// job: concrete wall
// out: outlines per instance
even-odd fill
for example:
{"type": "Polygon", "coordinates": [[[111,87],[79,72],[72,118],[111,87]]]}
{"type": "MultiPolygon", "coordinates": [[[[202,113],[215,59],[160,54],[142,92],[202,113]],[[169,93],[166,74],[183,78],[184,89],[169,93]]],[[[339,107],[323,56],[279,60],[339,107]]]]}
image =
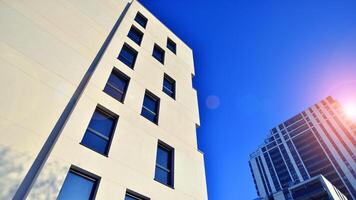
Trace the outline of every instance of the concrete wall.
{"type": "MultiPolygon", "coordinates": [[[[134,1],[117,31],[68,121],[49,158],[29,194],[28,199],[55,199],[61,187],[70,166],[75,165],[101,177],[97,199],[123,199],[127,188],[154,199],[205,200],[207,196],[203,155],[197,150],[196,127],[199,123],[199,116],[196,91],[192,87],[191,77],[194,72],[192,50],[163,25],[150,13],[138,3],[134,1]],[[79,144],[98,103],[119,116],[108,157],[103,156],[79,144]],[[174,190],[153,180],[158,138],[175,149],[175,177],[174,190]],[[124,104],[117,101],[102,91],[114,66],[131,78],[124,104]],[[160,98],[160,113],[158,126],[140,116],[144,93],[146,88],[160,98]],[[130,69],[116,58],[125,41],[139,52],[134,70],[130,69]],[[162,92],[163,76],[165,72],[176,81],[176,101],[162,92]],[[140,47],[125,36],[133,23],[145,34],[140,47]],[[151,56],[154,42],[166,50],[164,66],[151,56]],[[149,20],[147,26],[144,30],[133,20],[138,10],[149,20]],[[170,52],[166,47],[167,36],[177,43],[177,55],[170,52]]],[[[32,1],[16,0],[2,0],[0,4],[0,78],[2,98],[0,104],[0,199],[11,198],[22,180],[89,66],[127,3],[126,1],[108,0],[104,1],[94,0],[36,0],[32,1]]]]}

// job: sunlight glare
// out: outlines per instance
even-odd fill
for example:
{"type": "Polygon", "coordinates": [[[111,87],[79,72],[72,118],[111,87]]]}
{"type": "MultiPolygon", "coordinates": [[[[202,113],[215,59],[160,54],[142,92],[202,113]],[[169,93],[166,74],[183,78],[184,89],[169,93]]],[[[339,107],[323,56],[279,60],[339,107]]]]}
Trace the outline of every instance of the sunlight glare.
{"type": "Polygon", "coordinates": [[[356,104],[349,104],[345,105],[344,109],[346,116],[350,118],[351,120],[356,121],[356,104]]]}

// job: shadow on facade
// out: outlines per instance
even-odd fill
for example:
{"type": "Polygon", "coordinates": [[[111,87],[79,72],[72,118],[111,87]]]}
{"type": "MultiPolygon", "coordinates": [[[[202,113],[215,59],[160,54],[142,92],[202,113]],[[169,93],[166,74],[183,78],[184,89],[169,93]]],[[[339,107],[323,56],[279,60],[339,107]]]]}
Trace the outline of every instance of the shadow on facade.
{"type": "MultiPolygon", "coordinates": [[[[15,193],[24,177],[27,172],[28,168],[32,162],[33,158],[29,155],[15,151],[8,147],[0,147],[0,199],[13,199],[15,193]]],[[[64,178],[63,175],[67,173],[69,167],[61,166],[59,162],[48,162],[40,175],[33,186],[28,196],[28,199],[33,199],[40,200],[44,199],[48,200],[52,199],[56,199],[58,193],[62,184],[64,178]]]]}
{"type": "Polygon", "coordinates": [[[30,159],[30,157],[26,157],[26,156],[14,151],[7,147],[0,147],[0,199],[12,199],[12,198],[24,176],[26,172],[25,169],[25,165],[30,159]]]}

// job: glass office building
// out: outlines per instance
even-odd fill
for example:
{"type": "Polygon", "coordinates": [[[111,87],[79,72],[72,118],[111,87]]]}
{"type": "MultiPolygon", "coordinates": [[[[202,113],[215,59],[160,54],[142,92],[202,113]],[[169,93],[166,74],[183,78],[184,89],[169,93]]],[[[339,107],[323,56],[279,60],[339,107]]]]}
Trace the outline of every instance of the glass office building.
{"type": "Polygon", "coordinates": [[[337,189],[349,199],[356,199],[356,135],[354,122],[345,115],[340,104],[331,97],[327,98],[309,108],[286,121],[273,128],[264,143],[254,152],[250,156],[249,163],[257,192],[259,197],[266,198],[273,197],[273,194],[282,192],[284,194],[278,199],[294,199],[289,190],[293,186],[317,176],[322,175],[334,185],[337,189]]]}

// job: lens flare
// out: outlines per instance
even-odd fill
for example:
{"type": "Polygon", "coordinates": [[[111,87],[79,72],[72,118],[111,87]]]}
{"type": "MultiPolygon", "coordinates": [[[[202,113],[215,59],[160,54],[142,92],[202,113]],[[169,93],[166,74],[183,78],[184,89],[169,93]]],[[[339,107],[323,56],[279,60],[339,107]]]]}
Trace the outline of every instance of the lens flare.
{"type": "Polygon", "coordinates": [[[354,104],[348,103],[350,104],[346,104],[344,107],[344,111],[347,117],[349,117],[351,120],[356,121],[356,104],[354,104]]]}

